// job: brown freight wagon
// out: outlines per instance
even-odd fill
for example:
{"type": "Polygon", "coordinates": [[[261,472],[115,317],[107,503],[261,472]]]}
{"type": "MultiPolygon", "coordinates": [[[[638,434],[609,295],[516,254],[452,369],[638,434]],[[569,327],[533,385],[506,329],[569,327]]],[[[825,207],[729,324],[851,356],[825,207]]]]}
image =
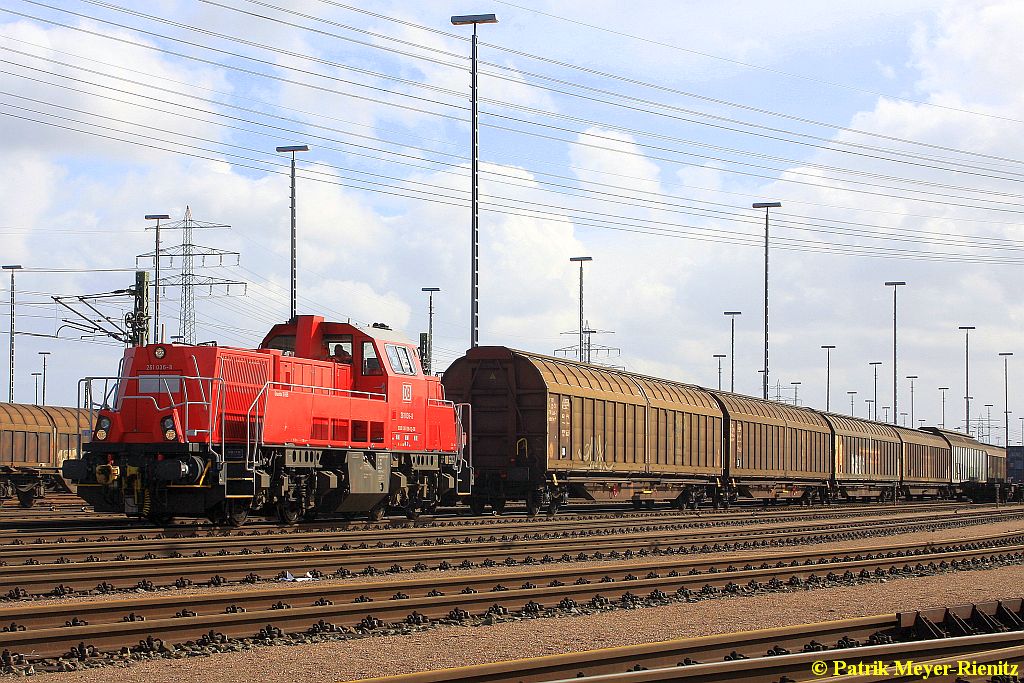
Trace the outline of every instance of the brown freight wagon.
{"type": "Polygon", "coordinates": [[[950,479],[952,486],[955,490],[962,491],[964,484],[975,484],[987,482],[988,455],[981,443],[972,437],[961,433],[933,427],[928,427],[924,429],[942,437],[949,444],[951,451],[951,462],[950,479]]]}
{"type": "Polygon", "coordinates": [[[951,474],[952,455],[949,443],[937,433],[894,425],[892,427],[900,437],[902,442],[901,477],[901,492],[903,497],[908,500],[916,499],[952,497],[951,474]]]}
{"type": "Polygon", "coordinates": [[[798,499],[806,503],[830,498],[834,465],[831,427],[821,414],[815,411],[730,393],[713,391],[725,413],[728,438],[727,476],[731,487],[742,497],[770,500],[785,499],[798,499]]]}
{"type": "Polygon", "coordinates": [[[712,395],[701,388],[596,366],[500,347],[477,347],[453,363],[442,376],[447,399],[472,404],[472,456],[474,471],[474,508],[479,512],[487,503],[499,511],[508,500],[525,500],[530,510],[557,507],[572,498],[591,500],[631,500],[636,506],[670,500],[681,506],[719,495],[722,482],[722,410],[712,395]]]}
{"type": "Polygon", "coordinates": [[[989,444],[981,444],[988,455],[988,481],[998,483],[1007,482],[1007,456],[1005,448],[989,444]]]}
{"type": "Polygon", "coordinates": [[[27,404],[0,403],[0,501],[17,498],[22,506],[29,507],[48,491],[73,492],[71,486],[59,473],[65,459],[77,457],[80,447],[79,420],[86,424],[86,412],[78,409],[55,406],[44,407],[27,404]]]}
{"type": "Polygon", "coordinates": [[[978,487],[969,492],[973,502],[1004,502],[1014,498],[1014,487],[1008,482],[1007,471],[1007,454],[1005,448],[982,442],[981,446],[987,455],[987,485],[978,487]]]}
{"type": "Polygon", "coordinates": [[[837,495],[844,499],[865,499],[892,500],[898,493],[900,474],[902,443],[898,434],[890,425],[832,413],[821,413],[832,429],[835,454],[834,477],[837,495]]]}

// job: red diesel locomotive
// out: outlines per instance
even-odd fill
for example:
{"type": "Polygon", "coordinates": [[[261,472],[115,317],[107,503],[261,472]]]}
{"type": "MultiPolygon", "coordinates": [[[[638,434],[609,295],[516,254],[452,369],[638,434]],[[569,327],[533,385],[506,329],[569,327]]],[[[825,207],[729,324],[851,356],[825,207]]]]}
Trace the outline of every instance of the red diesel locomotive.
{"type": "Polygon", "coordinates": [[[126,350],[118,377],[82,379],[84,404],[90,406],[91,439],[81,458],[64,462],[64,475],[78,484],[78,493],[99,511],[120,512],[165,524],[172,516],[207,517],[217,523],[242,524],[249,513],[274,514],[289,523],[321,513],[365,513],[378,520],[388,508],[404,511],[411,518],[458,498],[460,483],[469,484],[469,469],[462,456],[461,408],[446,400],[439,379],[423,374],[415,348],[383,324],[368,327],[328,322],[317,316],[299,316],[290,323],[275,325],[256,350],[206,345],[151,344],[126,350]]]}

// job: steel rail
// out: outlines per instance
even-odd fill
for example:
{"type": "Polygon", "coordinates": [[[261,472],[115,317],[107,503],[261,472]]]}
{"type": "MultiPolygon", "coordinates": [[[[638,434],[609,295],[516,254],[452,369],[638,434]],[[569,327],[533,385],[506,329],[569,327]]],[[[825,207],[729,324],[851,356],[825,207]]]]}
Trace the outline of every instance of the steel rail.
{"type": "Polygon", "coordinates": [[[510,513],[503,516],[465,517],[454,511],[449,515],[423,516],[413,522],[402,517],[373,522],[338,519],[303,523],[297,526],[288,526],[269,521],[254,521],[239,529],[217,527],[201,522],[155,527],[143,520],[130,520],[121,515],[93,512],[66,517],[26,519],[22,516],[10,515],[17,526],[8,526],[0,507],[0,544],[13,541],[58,540],[76,532],[83,538],[116,535],[138,534],[142,537],[164,537],[205,533],[223,536],[246,536],[263,531],[267,533],[333,531],[373,531],[414,528],[474,528],[503,527],[532,528],[554,523],[589,523],[613,520],[634,520],[645,522],[652,520],[698,524],[736,524],[746,520],[781,519],[805,519],[904,514],[918,512],[938,514],[950,510],[958,511],[1003,510],[1022,506],[934,503],[906,503],[900,506],[852,505],[839,507],[781,508],[735,508],[727,512],[660,510],[651,511],[613,510],[581,510],[562,512],[553,518],[531,518],[510,513]]]}
{"type": "MultiPolygon", "coordinates": [[[[389,623],[422,623],[426,620],[446,619],[459,622],[474,614],[495,613],[495,604],[530,614],[543,614],[544,608],[540,601],[568,610],[586,601],[598,608],[609,604],[605,595],[624,590],[617,601],[634,606],[643,603],[645,594],[656,604],[665,604],[668,594],[687,595],[694,593],[743,593],[742,586],[770,581],[820,585],[825,582],[820,575],[827,572],[842,584],[841,572],[850,582],[858,576],[910,574],[953,566],[964,568],[1024,560],[1024,544],[1001,548],[957,550],[914,557],[884,557],[755,569],[589,583],[554,580],[542,588],[529,584],[518,589],[494,590],[500,582],[516,580],[521,574],[461,578],[463,582],[491,581],[492,589],[413,597],[395,593],[390,599],[340,603],[322,599],[307,607],[280,606],[229,613],[184,614],[171,618],[137,619],[147,615],[140,602],[133,618],[121,622],[7,631],[0,633],[0,649],[35,657],[62,656],[81,643],[101,651],[112,651],[157,639],[165,645],[206,638],[253,637],[274,638],[274,634],[331,631],[354,628],[373,629],[389,623]]],[[[401,582],[362,585],[368,598],[402,590],[401,582]]],[[[560,573],[562,579],[572,580],[574,573],[570,567],[560,573]]],[[[132,600],[124,600],[121,607],[131,609],[132,600]]],[[[177,604],[186,608],[190,596],[177,604]]],[[[241,598],[243,594],[237,592],[228,598],[241,598]]]]}

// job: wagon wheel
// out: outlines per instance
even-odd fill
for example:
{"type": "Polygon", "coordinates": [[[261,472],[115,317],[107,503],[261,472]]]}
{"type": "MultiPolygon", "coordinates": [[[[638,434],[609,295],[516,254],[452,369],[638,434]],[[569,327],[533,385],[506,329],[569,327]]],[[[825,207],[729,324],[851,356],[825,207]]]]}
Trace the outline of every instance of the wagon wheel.
{"type": "Polygon", "coordinates": [[[538,515],[540,508],[539,496],[535,493],[531,493],[527,496],[526,503],[527,513],[528,517],[535,517],[538,515]]]}
{"type": "Polygon", "coordinates": [[[18,490],[17,496],[19,503],[22,508],[30,508],[34,505],[36,498],[34,489],[29,489],[24,491],[18,490]]]}
{"type": "Polygon", "coordinates": [[[420,507],[411,500],[406,507],[404,511],[406,516],[410,520],[414,520],[418,519],[421,513],[420,507]]]}
{"type": "Polygon", "coordinates": [[[495,515],[500,515],[504,512],[506,505],[506,499],[502,498],[495,498],[491,499],[490,503],[492,510],[495,515]]]}

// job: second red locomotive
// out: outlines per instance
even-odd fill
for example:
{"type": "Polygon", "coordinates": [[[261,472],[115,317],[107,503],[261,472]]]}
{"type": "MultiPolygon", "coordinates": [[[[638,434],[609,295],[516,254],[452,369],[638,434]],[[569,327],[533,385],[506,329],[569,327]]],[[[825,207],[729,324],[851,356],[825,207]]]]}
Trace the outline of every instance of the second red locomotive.
{"type": "Polygon", "coordinates": [[[92,437],[82,458],[65,462],[64,474],[79,484],[78,493],[99,511],[119,511],[165,524],[172,516],[207,517],[218,523],[241,524],[249,513],[275,513],[285,522],[314,518],[320,512],[365,513],[378,520],[387,508],[404,510],[411,518],[457,496],[460,479],[470,479],[461,455],[464,442],[458,408],[446,399],[438,379],[422,373],[415,348],[384,325],[363,326],[326,322],[318,316],[300,316],[291,322],[274,326],[256,350],[204,345],[154,344],[126,349],[119,377],[83,379],[85,402],[98,408],[91,419],[92,437]]]}

